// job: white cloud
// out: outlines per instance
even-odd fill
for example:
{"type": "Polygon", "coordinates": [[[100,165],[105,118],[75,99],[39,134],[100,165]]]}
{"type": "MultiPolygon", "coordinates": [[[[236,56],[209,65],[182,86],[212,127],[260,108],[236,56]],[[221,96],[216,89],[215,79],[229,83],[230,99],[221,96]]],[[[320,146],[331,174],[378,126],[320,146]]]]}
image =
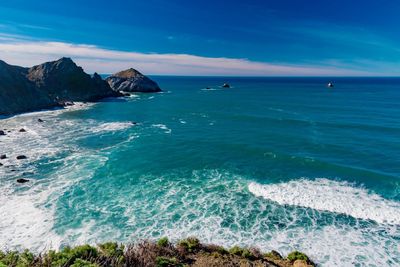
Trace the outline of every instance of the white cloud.
{"type": "Polygon", "coordinates": [[[12,39],[10,36],[2,36],[0,33],[0,58],[10,64],[26,66],[30,66],[57,59],[64,56],[70,57],[88,72],[109,73],[113,73],[131,67],[135,68],[147,74],[180,75],[224,75],[247,76],[299,76],[350,75],[368,75],[367,72],[353,70],[326,66],[322,67],[318,66],[299,66],[279,64],[274,64],[251,61],[246,59],[206,57],[184,54],[168,54],[146,53],[131,52],[105,49],[94,45],[76,44],[60,42],[47,42],[17,38],[12,39]]]}

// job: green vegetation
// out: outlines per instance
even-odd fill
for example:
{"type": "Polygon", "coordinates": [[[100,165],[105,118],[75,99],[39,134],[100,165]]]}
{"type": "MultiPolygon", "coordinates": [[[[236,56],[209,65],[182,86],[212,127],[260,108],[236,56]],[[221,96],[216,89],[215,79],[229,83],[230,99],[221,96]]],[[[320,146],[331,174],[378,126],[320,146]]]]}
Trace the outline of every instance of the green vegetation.
{"type": "Polygon", "coordinates": [[[269,264],[277,266],[286,267],[292,266],[296,260],[304,260],[310,265],[314,265],[306,255],[297,251],[291,252],[285,260],[278,252],[274,251],[263,254],[257,249],[251,249],[235,246],[228,250],[220,246],[209,244],[201,244],[197,238],[191,237],[181,240],[175,245],[169,242],[168,238],[164,237],[155,242],[145,241],[135,244],[131,244],[126,246],[113,242],[102,243],[96,246],[84,245],[73,247],[66,247],[58,251],[51,250],[45,253],[39,254],[34,254],[27,250],[21,252],[15,251],[0,252],[0,267],[102,267],[108,267],[112,266],[121,267],[129,266],[146,267],[183,267],[195,265],[198,266],[264,266],[269,264]]]}
{"type": "Polygon", "coordinates": [[[184,239],[178,242],[178,246],[182,248],[186,251],[189,252],[193,252],[200,247],[200,242],[197,238],[193,237],[188,237],[190,238],[184,239]]]}
{"type": "Polygon", "coordinates": [[[178,262],[176,258],[158,257],[156,259],[156,266],[159,267],[183,267],[184,265],[178,262]]]}
{"type": "Polygon", "coordinates": [[[302,253],[298,251],[294,251],[289,254],[288,254],[287,258],[288,260],[293,262],[297,260],[303,260],[309,262],[309,260],[308,256],[303,253],[302,253]]]}
{"type": "Polygon", "coordinates": [[[163,237],[161,238],[157,241],[157,245],[161,247],[167,247],[169,245],[169,241],[167,237],[163,237]]]}
{"type": "Polygon", "coordinates": [[[269,258],[275,260],[280,260],[284,259],[282,257],[277,251],[273,250],[272,251],[264,254],[264,257],[269,258]]]}
{"type": "Polygon", "coordinates": [[[239,247],[238,246],[234,246],[228,251],[232,254],[235,255],[240,256],[247,259],[251,259],[255,258],[254,256],[248,249],[239,247]]]}
{"type": "Polygon", "coordinates": [[[73,267],[98,267],[99,265],[92,263],[91,262],[80,259],[76,259],[72,265],[70,266],[73,267]]]}

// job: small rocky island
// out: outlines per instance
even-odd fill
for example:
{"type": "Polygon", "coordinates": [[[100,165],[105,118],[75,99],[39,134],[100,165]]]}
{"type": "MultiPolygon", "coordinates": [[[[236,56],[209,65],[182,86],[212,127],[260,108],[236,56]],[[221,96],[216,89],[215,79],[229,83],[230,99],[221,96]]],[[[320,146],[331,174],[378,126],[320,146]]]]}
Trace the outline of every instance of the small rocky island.
{"type": "Polygon", "coordinates": [[[120,72],[104,80],[96,73],[92,76],[86,73],[69,58],[64,57],[56,61],[48,62],[29,68],[10,65],[5,62],[0,60],[0,115],[12,115],[18,113],[34,111],[56,107],[61,107],[67,105],[75,101],[96,101],[103,98],[110,97],[118,97],[123,95],[118,91],[139,92],[157,92],[161,91],[157,84],[139,72],[133,69],[120,72]]]}
{"type": "Polygon", "coordinates": [[[121,92],[161,92],[161,90],[157,83],[152,80],[133,68],[132,68],[116,73],[105,79],[114,91],[121,92]]]}

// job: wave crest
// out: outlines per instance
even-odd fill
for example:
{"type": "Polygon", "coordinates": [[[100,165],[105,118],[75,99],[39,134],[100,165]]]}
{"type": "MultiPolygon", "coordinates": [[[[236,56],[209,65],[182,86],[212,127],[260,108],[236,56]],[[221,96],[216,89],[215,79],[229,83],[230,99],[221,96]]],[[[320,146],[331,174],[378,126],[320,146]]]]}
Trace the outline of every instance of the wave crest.
{"type": "Polygon", "coordinates": [[[248,190],[256,196],[276,202],[282,205],[289,205],[305,207],[318,210],[344,214],[360,219],[371,220],[381,223],[390,224],[400,224],[400,203],[386,199],[374,193],[369,192],[363,188],[354,187],[351,183],[334,181],[324,178],[320,178],[315,180],[302,179],[278,184],[263,185],[253,182],[248,185],[248,190]]]}

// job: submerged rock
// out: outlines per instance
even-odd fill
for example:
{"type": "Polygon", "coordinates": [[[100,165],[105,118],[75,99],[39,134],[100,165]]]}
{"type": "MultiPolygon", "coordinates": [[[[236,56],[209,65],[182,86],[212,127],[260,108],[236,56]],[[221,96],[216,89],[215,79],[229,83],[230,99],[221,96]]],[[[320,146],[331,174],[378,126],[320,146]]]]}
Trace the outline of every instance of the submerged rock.
{"type": "Polygon", "coordinates": [[[153,92],[158,92],[162,91],[156,82],[152,80],[138,71],[132,68],[119,72],[110,76],[106,80],[110,86],[114,91],[135,92],[144,92],[148,93],[153,92]]]}
{"type": "Polygon", "coordinates": [[[43,120],[39,118],[37,121],[41,123],[41,122],[45,122],[43,120]]]}
{"type": "Polygon", "coordinates": [[[0,154],[0,159],[6,159],[7,158],[6,154],[2,154],[1,156],[0,154]]]}
{"type": "Polygon", "coordinates": [[[224,88],[230,88],[231,86],[227,83],[225,83],[221,86],[224,88]]]}
{"type": "Polygon", "coordinates": [[[2,136],[6,135],[4,131],[2,130],[0,130],[0,136],[1,136],[4,135],[2,136]]]}
{"type": "Polygon", "coordinates": [[[18,178],[20,179],[17,179],[17,183],[26,183],[30,181],[30,180],[22,178],[18,178]]]}
{"type": "Polygon", "coordinates": [[[18,160],[27,159],[27,156],[23,155],[19,155],[15,158],[18,160]]]}

